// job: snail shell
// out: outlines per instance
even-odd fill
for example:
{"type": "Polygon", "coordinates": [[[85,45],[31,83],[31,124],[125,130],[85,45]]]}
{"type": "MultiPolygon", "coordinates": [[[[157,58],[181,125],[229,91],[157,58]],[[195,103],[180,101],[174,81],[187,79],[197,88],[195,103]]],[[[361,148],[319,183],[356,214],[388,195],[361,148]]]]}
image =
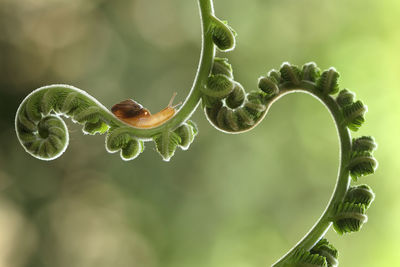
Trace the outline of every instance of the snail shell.
{"type": "Polygon", "coordinates": [[[145,108],[140,104],[131,99],[125,100],[119,103],[112,106],[111,110],[114,115],[122,121],[134,127],[139,128],[150,128],[158,126],[162,124],[172,117],[176,112],[175,108],[171,106],[175,93],[168,106],[164,109],[157,113],[152,115],[149,110],[145,108]]]}

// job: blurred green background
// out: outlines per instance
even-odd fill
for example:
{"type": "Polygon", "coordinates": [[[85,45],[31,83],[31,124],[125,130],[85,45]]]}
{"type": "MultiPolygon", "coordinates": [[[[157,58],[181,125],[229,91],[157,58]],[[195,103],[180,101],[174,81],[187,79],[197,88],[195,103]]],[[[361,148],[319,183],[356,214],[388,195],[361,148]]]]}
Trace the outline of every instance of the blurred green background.
{"type": "MultiPolygon", "coordinates": [[[[14,115],[21,100],[36,87],[56,83],[67,83],[85,90],[107,107],[127,98],[133,98],[154,112],[165,107],[173,92],[178,91],[178,101],[185,99],[194,77],[200,52],[200,27],[196,0],[1,0],[0,8],[0,267],[7,267],[104,267],[204,267],[241,267],[268,266],[280,257],[304,235],[321,214],[334,187],[338,163],[338,142],[334,126],[329,114],[318,101],[304,94],[289,95],[273,106],[265,120],[253,131],[239,135],[225,135],[211,127],[199,109],[193,118],[201,131],[188,151],[178,151],[169,163],[163,162],[149,142],[143,154],[132,162],[123,162],[118,155],[105,153],[104,136],[84,136],[80,127],[67,120],[70,131],[70,145],[63,156],[52,162],[40,161],[27,154],[19,144],[14,131],[14,115]]],[[[327,237],[339,249],[341,266],[397,266],[400,261],[400,221],[399,137],[400,91],[398,87],[400,68],[400,0],[347,0],[215,0],[216,15],[227,20],[238,33],[236,50],[227,55],[234,67],[235,76],[248,90],[255,89],[257,78],[286,61],[299,65],[313,60],[323,69],[334,66],[341,72],[341,86],[354,91],[369,107],[366,124],[353,136],[374,135],[380,148],[375,154],[380,164],[377,174],[361,179],[375,190],[377,197],[368,213],[369,220],[360,233],[340,237],[330,229],[327,237]]]]}

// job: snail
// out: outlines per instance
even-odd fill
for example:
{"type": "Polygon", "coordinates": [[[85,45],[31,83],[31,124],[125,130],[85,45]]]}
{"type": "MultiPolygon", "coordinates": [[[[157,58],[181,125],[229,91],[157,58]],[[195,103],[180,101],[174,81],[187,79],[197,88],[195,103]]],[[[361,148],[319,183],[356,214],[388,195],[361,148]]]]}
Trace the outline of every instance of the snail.
{"type": "Polygon", "coordinates": [[[171,98],[169,103],[167,107],[160,111],[152,115],[149,110],[145,108],[140,104],[131,99],[125,100],[119,103],[112,106],[111,111],[117,118],[130,125],[137,128],[150,128],[158,126],[162,124],[171,118],[176,112],[176,107],[182,103],[179,103],[173,107],[172,104],[176,95],[176,91],[171,98]]]}

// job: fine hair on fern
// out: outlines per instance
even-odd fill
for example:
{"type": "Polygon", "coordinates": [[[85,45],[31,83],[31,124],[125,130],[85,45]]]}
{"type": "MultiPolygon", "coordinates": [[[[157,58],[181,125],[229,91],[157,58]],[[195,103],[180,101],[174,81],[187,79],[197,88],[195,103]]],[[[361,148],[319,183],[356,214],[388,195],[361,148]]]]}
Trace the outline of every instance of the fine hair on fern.
{"type": "Polygon", "coordinates": [[[236,42],[236,33],[228,23],[215,15],[212,0],[198,0],[202,27],[202,51],[198,69],[191,89],[182,105],[178,107],[169,104],[167,108],[170,113],[155,123],[144,124],[139,122],[145,118],[149,119],[151,113],[133,100],[122,101],[112,111],[84,91],[73,86],[61,84],[45,86],[35,90],[24,99],[16,112],[15,123],[16,134],[23,148],[31,155],[41,160],[52,160],[61,156],[68,146],[69,134],[63,117],[81,125],[85,135],[105,134],[105,150],[110,153],[119,153],[121,158],[126,161],[133,160],[141,154],[150,141],[164,161],[169,161],[174,155],[177,149],[188,150],[198,133],[197,125],[190,119],[197,107],[201,106],[207,119],[215,129],[230,134],[238,134],[249,131],[261,123],[274,103],[286,95],[296,93],[304,93],[318,99],[332,116],[340,142],[340,167],[335,189],[330,200],[320,218],[307,234],[281,258],[272,266],[338,266],[338,251],[324,236],[331,225],[340,235],[359,231],[368,220],[367,211],[376,196],[368,185],[351,185],[351,182],[357,182],[365,176],[374,173],[378,165],[373,153],[377,147],[374,138],[369,136],[352,137],[350,133],[358,131],[365,121],[367,106],[352,92],[339,84],[340,74],[333,66],[323,71],[313,61],[300,66],[287,62],[255,79],[256,90],[248,91],[235,78],[233,68],[227,57],[216,57],[216,52],[225,53],[234,50],[236,42]]]}

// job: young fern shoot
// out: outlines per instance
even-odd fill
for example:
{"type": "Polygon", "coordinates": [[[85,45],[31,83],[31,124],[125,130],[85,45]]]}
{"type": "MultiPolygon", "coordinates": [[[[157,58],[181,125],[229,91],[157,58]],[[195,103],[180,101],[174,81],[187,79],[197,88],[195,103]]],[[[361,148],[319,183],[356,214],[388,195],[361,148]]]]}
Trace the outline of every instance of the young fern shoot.
{"type": "Polygon", "coordinates": [[[366,211],[374,199],[374,193],[368,185],[350,185],[352,181],[357,183],[360,177],[374,173],[378,165],[372,153],[378,147],[370,135],[351,139],[350,131],[357,131],[365,120],[364,116],[368,108],[359,100],[355,101],[355,94],[346,89],[340,90],[338,72],[333,68],[322,71],[312,62],[299,67],[286,62],[282,64],[279,70],[272,70],[258,80],[258,90],[246,92],[241,84],[234,79],[232,67],[226,58],[215,57],[216,48],[223,52],[232,51],[235,47],[236,34],[230,26],[216,17],[211,0],[198,0],[202,25],[202,50],[198,70],[191,89],[181,108],[177,111],[172,104],[175,94],[166,108],[154,115],[133,100],[125,100],[113,106],[110,111],[94,98],[78,88],[66,85],[50,85],[35,90],[24,99],[18,109],[15,120],[16,133],[21,144],[28,153],[41,160],[52,160],[62,155],[68,145],[68,130],[61,116],[65,116],[82,125],[85,134],[106,134],[106,148],[109,153],[119,152],[123,160],[133,160],[143,151],[145,142],[154,141],[157,150],[165,161],[170,160],[177,148],[188,149],[198,132],[195,124],[188,120],[201,102],[207,119],[217,129],[224,132],[234,134],[251,130],[265,118],[270,107],[283,96],[293,93],[306,93],[320,100],[331,114],[339,135],[341,159],[339,173],[334,191],[328,205],[315,225],[293,248],[272,266],[338,266],[338,251],[323,237],[331,225],[340,234],[359,231],[367,219],[366,211]]]}

